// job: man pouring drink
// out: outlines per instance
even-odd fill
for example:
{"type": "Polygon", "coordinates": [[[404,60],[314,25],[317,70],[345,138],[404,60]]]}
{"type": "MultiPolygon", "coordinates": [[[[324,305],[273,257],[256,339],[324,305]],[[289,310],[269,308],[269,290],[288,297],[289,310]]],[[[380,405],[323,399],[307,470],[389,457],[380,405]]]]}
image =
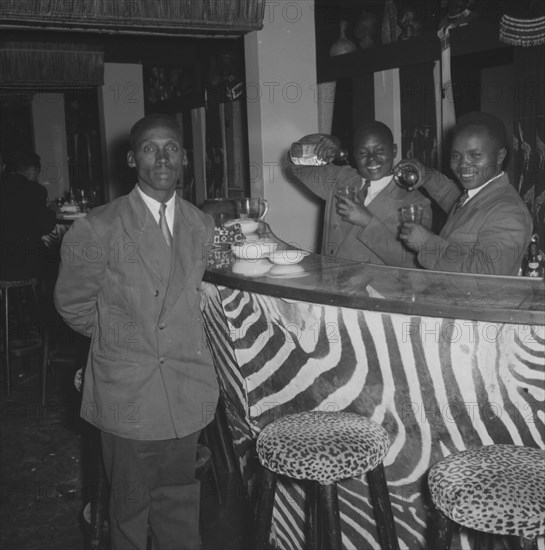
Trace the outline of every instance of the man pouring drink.
{"type": "Polygon", "coordinates": [[[425,167],[417,160],[403,160],[395,169],[402,171],[408,167],[418,171],[419,179],[413,190],[423,186],[429,194],[448,215],[446,222],[438,236],[418,223],[404,223],[399,237],[416,253],[419,264],[426,269],[497,275],[516,275],[518,271],[532,231],[532,222],[530,213],[502,168],[507,152],[507,139],[504,125],[498,118],[485,113],[475,112],[462,116],[457,122],[454,132],[450,156],[450,168],[463,189],[438,172],[425,167]]]}
{"type": "MultiPolygon", "coordinates": [[[[393,176],[393,165],[398,150],[390,130],[383,122],[368,121],[361,124],[354,133],[353,150],[356,168],[347,165],[337,166],[332,164],[314,165],[297,165],[297,159],[292,159],[293,164],[288,167],[287,173],[297,181],[303,184],[326,202],[322,246],[322,254],[346,259],[409,268],[418,267],[415,252],[406,248],[399,238],[402,221],[401,208],[415,202],[422,207],[422,225],[430,228],[432,218],[430,201],[418,191],[410,193],[395,183],[393,176]]],[[[320,135],[314,148],[314,154],[325,162],[330,162],[338,156],[340,141],[333,136],[320,135]]]]}

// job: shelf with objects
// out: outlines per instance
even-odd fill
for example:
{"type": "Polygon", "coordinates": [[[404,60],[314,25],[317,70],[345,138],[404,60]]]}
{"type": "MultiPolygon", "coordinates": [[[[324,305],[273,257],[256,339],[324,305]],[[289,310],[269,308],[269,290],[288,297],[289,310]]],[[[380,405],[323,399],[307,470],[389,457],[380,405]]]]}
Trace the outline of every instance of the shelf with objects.
{"type": "Polygon", "coordinates": [[[455,120],[464,114],[473,111],[487,112],[502,120],[507,130],[509,149],[504,169],[534,218],[534,230],[545,243],[545,223],[542,206],[545,195],[543,152],[545,137],[545,98],[537,90],[542,89],[545,54],[545,4],[531,0],[519,3],[508,1],[488,3],[471,0],[432,2],[406,2],[389,0],[366,3],[365,10],[348,0],[341,0],[327,13],[325,0],[317,0],[316,31],[317,81],[335,87],[335,94],[331,133],[340,138],[342,143],[350,144],[354,128],[360,121],[391,113],[400,135],[396,135],[401,156],[415,158],[449,175],[449,139],[455,120]]]}
{"type": "Polygon", "coordinates": [[[509,46],[499,39],[499,23],[505,13],[521,13],[523,4],[529,4],[525,9],[535,11],[530,2],[517,3],[510,0],[484,3],[473,0],[370,0],[363,5],[351,0],[340,0],[334,5],[327,0],[316,0],[316,45],[318,82],[326,82],[349,76],[353,76],[410,65],[438,60],[441,56],[441,44],[437,31],[449,29],[452,56],[504,48],[509,46]]]}

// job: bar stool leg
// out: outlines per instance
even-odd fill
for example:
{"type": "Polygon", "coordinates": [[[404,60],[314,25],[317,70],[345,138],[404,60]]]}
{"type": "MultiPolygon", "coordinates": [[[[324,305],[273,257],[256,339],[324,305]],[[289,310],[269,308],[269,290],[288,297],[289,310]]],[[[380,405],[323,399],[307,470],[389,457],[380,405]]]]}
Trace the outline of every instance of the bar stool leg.
{"type": "Polygon", "coordinates": [[[307,484],[307,493],[309,496],[310,501],[309,512],[309,543],[308,548],[311,550],[318,550],[322,545],[322,532],[321,528],[323,524],[320,512],[320,505],[319,484],[313,481],[309,481],[307,484]]]}
{"type": "Polygon", "coordinates": [[[522,537],[519,537],[519,543],[521,550],[538,550],[537,539],[537,537],[533,539],[528,539],[524,537],[520,536],[522,537]]]}
{"type": "Polygon", "coordinates": [[[46,397],[47,371],[49,360],[49,342],[48,331],[46,326],[46,322],[43,315],[43,311],[39,299],[36,284],[32,284],[31,286],[40,329],[40,334],[42,345],[41,370],[40,374],[41,382],[41,397],[42,405],[45,405],[46,397]]]}
{"type": "Polygon", "coordinates": [[[49,365],[49,333],[47,329],[42,329],[42,350],[41,373],[41,396],[42,406],[45,406],[46,398],[46,394],[47,372],[49,365]]]}
{"type": "Polygon", "coordinates": [[[256,550],[267,550],[269,542],[269,538],[272,522],[273,509],[277,482],[276,474],[265,468],[262,469],[262,477],[256,510],[256,550]]]}
{"type": "Polygon", "coordinates": [[[11,390],[11,376],[9,346],[9,308],[8,289],[7,287],[2,290],[2,298],[4,309],[4,321],[5,325],[4,329],[4,346],[5,378],[6,392],[9,397],[11,390]]]}
{"type": "Polygon", "coordinates": [[[320,484],[319,488],[321,515],[323,519],[324,531],[324,547],[328,550],[342,550],[342,542],[339,507],[337,488],[337,483],[331,483],[329,484],[320,484]]]}
{"type": "Polygon", "coordinates": [[[429,550],[449,550],[451,542],[454,522],[440,511],[441,510],[435,509],[430,540],[428,546],[429,550]]]}
{"type": "Polygon", "coordinates": [[[367,472],[367,478],[370,494],[370,498],[374,512],[379,542],[383,550],[399,550],[399,544],[397,538],[394,519],[391,507],[388,488],[385,476],[383,464],[381,463],[373,470],[367,472]]]}
{"type": "Polygon", "coordinates": [[[90,545],[92,550],[104,550],[106,546],[106,512],[108,496],[109,492],[102,462],[102,455],[99,448],[97,460],[97,491],[96,498],[91,500],[91,530],[90,545]]]}
{"type": "Polygon", "coordinates": [[[475,550],[494,550],[494,535],[490,533],[487,533],[479,531],[475,531],[475,550]]]}

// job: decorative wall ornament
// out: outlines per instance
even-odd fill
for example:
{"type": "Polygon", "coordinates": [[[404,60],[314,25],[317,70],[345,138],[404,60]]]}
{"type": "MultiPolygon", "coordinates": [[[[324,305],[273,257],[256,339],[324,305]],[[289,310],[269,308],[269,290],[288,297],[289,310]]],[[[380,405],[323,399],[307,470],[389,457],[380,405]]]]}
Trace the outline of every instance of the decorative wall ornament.
{"type": "Polygon", "coordinates": [[[385,0],[385,4],[381,30],[381,40],[382,44],[388,44],[396,42],[400,33],[400,30],[397,22],[398,16],[397,8],[394,0],[385,0]]]}
{"type": "Polygon", "coordinates": [[[5,41],[0,43],[0,87],[7,87],[66,87],[66,83],[70,83],[70,87],[80,87],[101,86],[104,82],[104,55],[103,48],[99,46],[76,43],[60,43],[5,41]]]}
{"type": "Polygon", "coordinates": [[[331,47],[329,51],[329,56],[334,56],[341,55],[355,51],[357,49],[355,44],[351,40],[347,38],[346,33],[347,25],[347,21],[341,20],[339,23],[339,38],[331,47]]]}
{"type": "Polygon", "coordinates": [[[422,25],[414,9],[408,6],[404,11],[402,19],[400,20],[400,24],[402,31],[399,40],[405,40],[417,37],[421,34],[422,25]]]}
{"type": "Polygon", "coordinates": [[[179,36],[183,35],[217,37],[223,36],[231,37],[262,28],[265,5],[265,0],[210,0],[206,1],[170,0],[36,0],[29,1],[12,0],[1,0],[0,5],[0,28],[46,28],[66,31],[77,30],[93,30],[99,32],[107,32],[131,34],[166,35],[179,36]]]}
{"type": "Polygon", "coordinates": [[[358,40],[358,44],[361,49],[367,49],[375,46],[378,38],[378,27],[377,29],[378,21],[376,15],[373,13],[364,11],[357,20],[354,27],[354,35],[358,40]]]}
{"type": "Polygon", "coordinates": [[[500,24],[500,41],[516,46],[529,47],[543,45],[545,44],[545,16],[532,19],[520,19],[504,14],[501,19],[500,24]]]}

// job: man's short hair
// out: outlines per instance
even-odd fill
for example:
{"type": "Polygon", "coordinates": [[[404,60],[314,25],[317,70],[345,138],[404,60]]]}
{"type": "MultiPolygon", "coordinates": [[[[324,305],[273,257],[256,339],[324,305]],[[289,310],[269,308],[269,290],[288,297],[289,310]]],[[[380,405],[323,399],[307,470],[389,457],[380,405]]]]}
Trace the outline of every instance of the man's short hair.
{"type": "Polygon", "coordinates": [[[130,147],[132,151],[135,151],[137,147],[139,138],[144,132],[153,127],[162,126],[169,128],[176,132],[179,136],[181,141],[183,141],[183,137],[182,130],[176,119],[172,116],[160,113],[154,113],[145,116],[136,122],[130,130],[130,147]]]}
{"type": "Polygon", "coordinates": [[[471,112],[461,116],[457,122],[454,131],[454,135],[469,127],[476,126],[484,127],[499,148],[506,148],[508,143],[505,126],[501,120],[493,115],[483,112],[471,112]]]}
{"type": "Polygon", "coordinates": [[[7,162],[6,169],[8,173],[16,173],[32,168],[41,169],[41,160],[40,156],[33,151],[27,150],[29,151],[22,151],[17,153],[11,158],[7,162]]]}
{"type": "Polygon", "coordinates": [[[374,120],[372,121],[365,121],[359,124],[356,129],[354,133],[353,138],[354,144],[359,136],[364,133],[380,134],[384,135],[390,144],[390,145],[394,145],[394,140],[392,132],[390,128],[385,124],[379,121],[374,120]]]}

